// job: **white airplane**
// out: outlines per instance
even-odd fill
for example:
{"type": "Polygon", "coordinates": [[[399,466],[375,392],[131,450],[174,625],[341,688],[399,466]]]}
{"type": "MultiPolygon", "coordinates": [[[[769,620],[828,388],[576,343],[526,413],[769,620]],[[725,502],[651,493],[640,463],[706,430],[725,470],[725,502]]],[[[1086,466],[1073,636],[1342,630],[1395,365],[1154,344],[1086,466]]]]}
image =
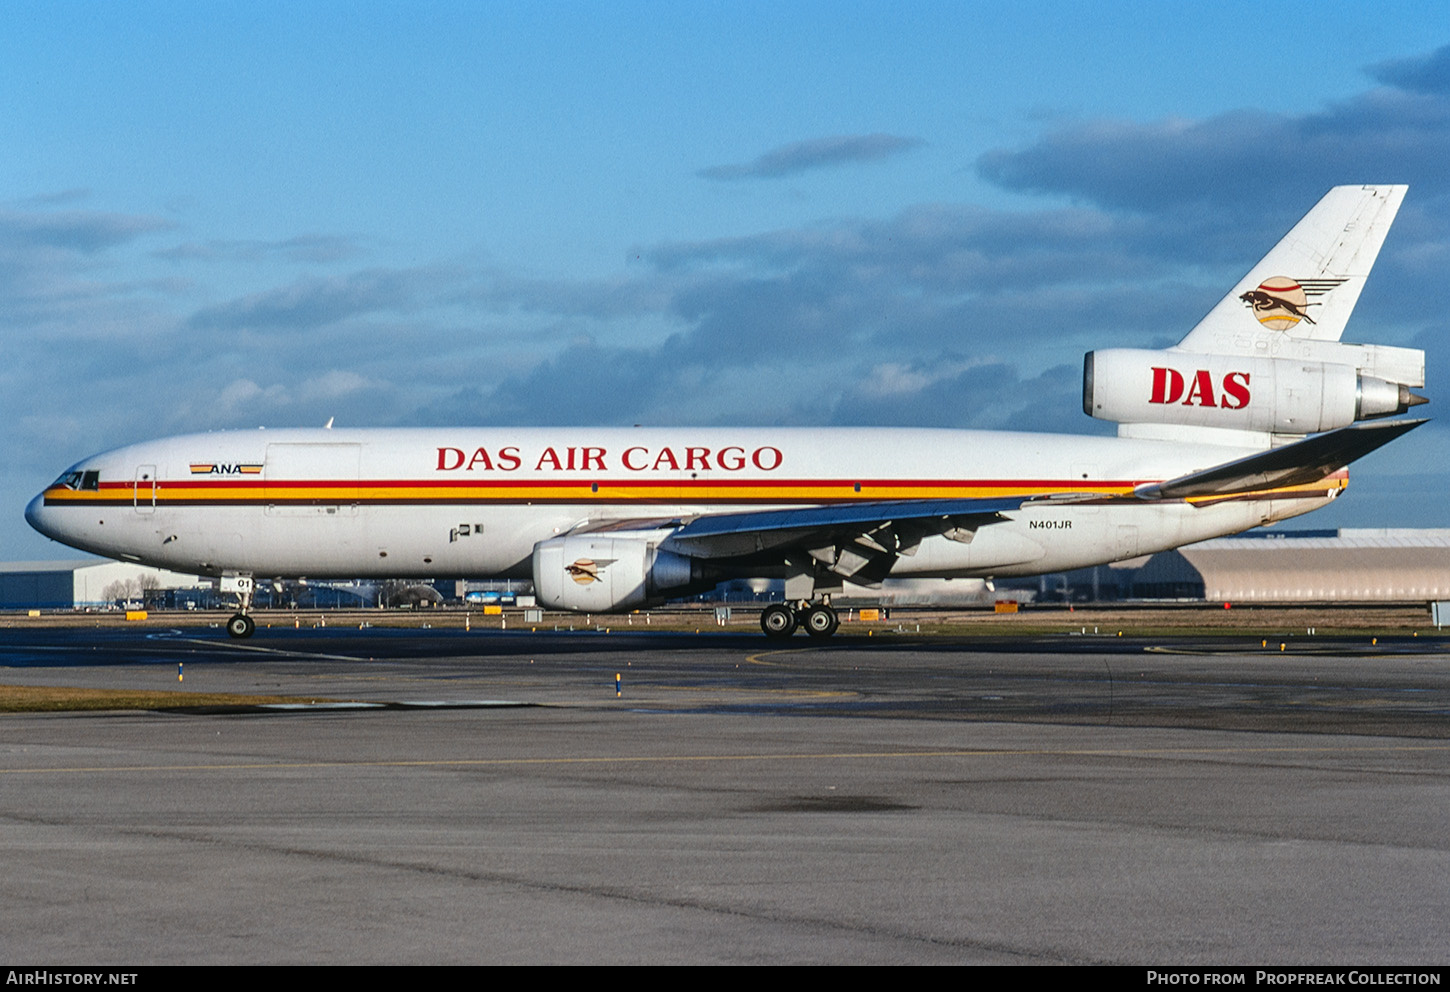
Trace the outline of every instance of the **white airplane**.
{"type": "Polygon", "coordinates": [[[1169,349],[1092,351],[1084,361],[1084,411],[1119,425],[1117,437],[916,429],[623,428],[301,429],[213,432],[136,444],[87,458],[68,469],[26,507],[30,525],[57,541],[104,556],[216,577],[241,605],[227,626],[234,638],[252,635],[251,592],[257,578],[532,578],[541,606],[579,612],[626,611],[696,592],[732,576],[785,578],[787,603],[767,607],[760,621],[767,636],[831,635],[839,623],[830,601],[845,581],[870,586],[890,577],[1000,577],[1034,575],[1136,557],[1282,520],[1325,506],[1347,486],[1347,465],[1424,421],[1356,422],[1398,414],[1425,400],[1410,390],[1424,385],[1424,352],[1407,348],[1345,344],[1339,339],[1406,191],[1404,186],[1345,186],[1332,189],[1179,344],[1169,349]]]}

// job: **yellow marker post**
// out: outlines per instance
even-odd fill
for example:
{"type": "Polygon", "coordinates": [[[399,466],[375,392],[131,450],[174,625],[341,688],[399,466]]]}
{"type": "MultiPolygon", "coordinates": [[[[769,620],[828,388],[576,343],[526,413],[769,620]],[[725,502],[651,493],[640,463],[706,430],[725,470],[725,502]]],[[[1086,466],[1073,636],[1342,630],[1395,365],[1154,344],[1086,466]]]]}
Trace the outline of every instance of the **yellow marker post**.
{"type": "Polygon", "coordinates": [[[183,681],[184,675],[184,663],[178,661],[178,682],[183,681]]]}
{"type": "Polygon", "coordinates": [[[616,692],[616,698],[620,698],[622,695],[621,680],[621,674],[616,672],[616,682],[615,686],[616,692]]]}

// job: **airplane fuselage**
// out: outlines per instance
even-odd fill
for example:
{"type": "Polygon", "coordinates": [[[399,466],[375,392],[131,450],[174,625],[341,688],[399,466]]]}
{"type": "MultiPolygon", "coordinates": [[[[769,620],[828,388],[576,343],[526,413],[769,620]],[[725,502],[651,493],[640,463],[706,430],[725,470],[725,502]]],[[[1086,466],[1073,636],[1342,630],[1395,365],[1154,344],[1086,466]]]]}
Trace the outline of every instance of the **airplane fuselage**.
{"type": "Polygon", "coordinates": [[[1343,473],[1313,488],[1214,502],[1107,503],[1137,488],[1253,453],[1251,449],[1108,437],[916,429],[462,428],[458,429],[258,430],[188,435],[115,449],[80,462],[30,504],[26,517],[47,536],[87,551],[198,574],[311,577],[528,577],[536,543],[617,520],[671,522],[728,511],[921,499],[964,499],[1075,494],[1072,501],[1033,502],[964,541],[932,536],[892,564],[892,576],[1004,576],[1037,574],[1134,557],[1307,512],[1329,501],[1346,484],[1343,473]]]}

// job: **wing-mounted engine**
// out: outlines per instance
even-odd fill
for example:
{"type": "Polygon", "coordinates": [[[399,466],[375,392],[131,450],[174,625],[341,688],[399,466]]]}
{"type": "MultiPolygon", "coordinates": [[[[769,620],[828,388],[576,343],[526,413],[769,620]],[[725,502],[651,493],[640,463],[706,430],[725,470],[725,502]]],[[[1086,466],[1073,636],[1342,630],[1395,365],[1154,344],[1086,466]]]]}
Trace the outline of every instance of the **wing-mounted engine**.
{"type": "Polygon", "coordinates": [[[1304,358],[1201,354],[1177,350],[1107,349],[1086,354],[1084,365],[1083,411],[1094,417],[1124,425],[1163,424],[1218,428],[1274,434],[1305,435],[1347,426],[1357,421],[1398,414],[1426,400],[1411,391],[1424,383],[1424,352],[1412,349],[1301,341],[1288,350],[1308,352],[1304,358]]]}
{"type": "Polygon", "coordinates": [[[659,541],[668,531],[622,535],[617,532],[569,534],[535,544],[533,555],[533,577],[537,601],[547,608],[583,612],[617,612],[633,609],[681,596],[710,583],[697,560],[658,548],[659,541]]]}

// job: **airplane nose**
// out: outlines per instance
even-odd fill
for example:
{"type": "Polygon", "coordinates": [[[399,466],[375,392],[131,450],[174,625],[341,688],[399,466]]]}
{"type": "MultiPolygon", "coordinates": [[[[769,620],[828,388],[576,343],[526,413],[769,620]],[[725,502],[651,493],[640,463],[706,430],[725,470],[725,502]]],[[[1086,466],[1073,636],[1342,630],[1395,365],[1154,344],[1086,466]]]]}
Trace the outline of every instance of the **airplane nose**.
{"type": "Polygon", "coordinates": [[[44,493],[34,497],[28,504],[24,513],[26,521],[37,531],[50,538],[55,539],[54,535],[46,525],[47,512],[44,507],[44,493]]]}

